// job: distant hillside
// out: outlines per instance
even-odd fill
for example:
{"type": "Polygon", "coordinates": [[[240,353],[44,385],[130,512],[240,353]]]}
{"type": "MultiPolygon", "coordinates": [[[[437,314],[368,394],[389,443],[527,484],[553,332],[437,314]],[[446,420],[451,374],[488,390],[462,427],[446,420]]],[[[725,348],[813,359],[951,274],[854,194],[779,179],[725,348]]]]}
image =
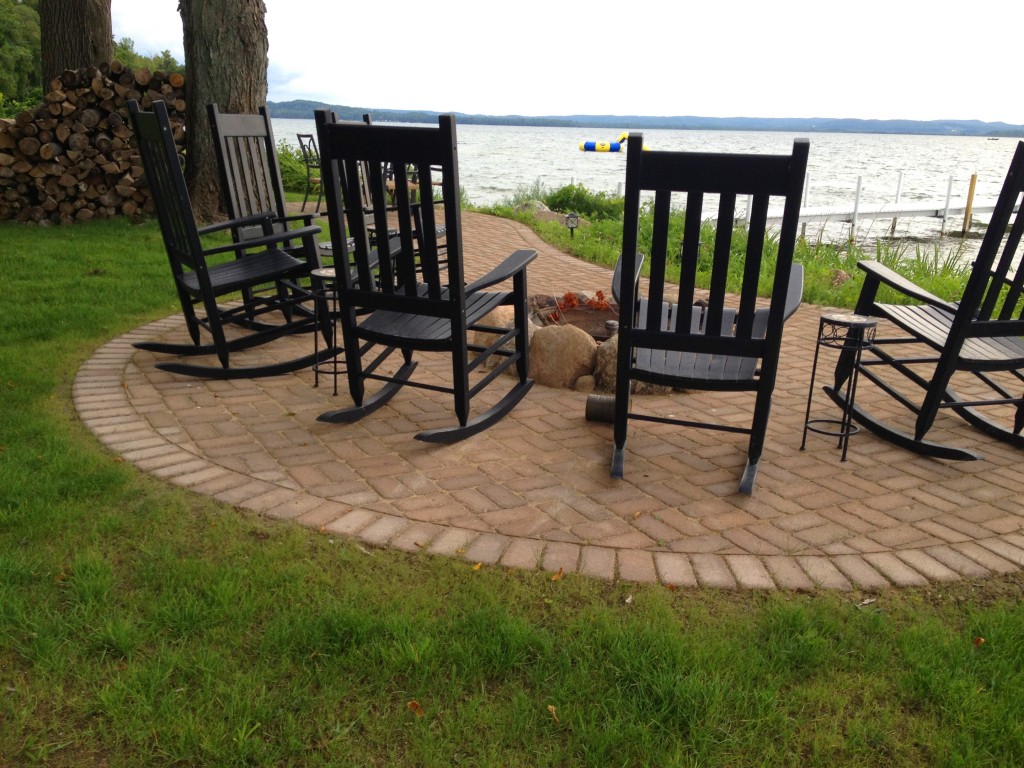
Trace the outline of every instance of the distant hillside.
{"type": "MultiPolygon", "coordinates": [[[[915,121],[911,120],[869,120],[846,118],[754,118],[740,117],[722,118],[687,116],[664,117],[601,115],[574,115],[533,117],[513,115],[495,116],[455,113],[458,121],[467,124],[600,128],[619,130],[646,128],[686,130],[729,130],[797,132],[870,133],[1024,137],[1024,125],[966,120],[915,121]]],[[[347,107],[304,100],[294,100],[285,102],[267,102],[271,114],[277,118],[312,119],[314,109],[328,108],[336,112],[340,119],[359,120],[365,112],[371,113],[376,121],[385,122],[434,123],[439,112],[347,107]]]]}

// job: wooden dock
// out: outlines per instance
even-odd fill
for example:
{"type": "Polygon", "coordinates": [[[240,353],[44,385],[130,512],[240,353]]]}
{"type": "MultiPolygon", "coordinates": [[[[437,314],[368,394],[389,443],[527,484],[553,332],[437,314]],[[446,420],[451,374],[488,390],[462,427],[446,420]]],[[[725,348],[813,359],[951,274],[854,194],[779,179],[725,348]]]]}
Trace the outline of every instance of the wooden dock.
{"type": "MultiPolygon", "coordinates": [[[[951,218],[955,221],[964,221],[962,230],[966,231],[970,224],[968,210],[971,217],[976,214],[991,214],[995,203],[969,206],[964,202],[948,203],[932,202],[924,204],[908,205],[900,203],[894,203],[868,208],[856,208],[816,207],[802,208],[799,219],[801,224],[812,223],[847,223],[851,225],[851,236],[855,231],[860,220],[915,218],[935,218],[943,221],[943,232],[951,218]]],[[[767,221],[776,224],[781,223],[782,216],[780,211],[778,214],[770,214],[767,221]]]]}
{"type": "MultiPolygon", "coordinates": [[[[961,233],[965,234],[969,231],[974,214],[990,214],[994,211],[995,203],[978,204],[973,200],[977,179],[976,174],[971,177],[966,201],[953,201],[952,196],[954,178],[950,176],[944,202],[918,203],[908,205],[900,201],[902,178],[901,172],[894,202],[866,208],[860,206],[862,177],[858,177],[853,208],[821,207],[806,207],[806,199],[810,181],[809,175],[805,185],[805,197],[799,220],[802,225],[809,223],[850,223],[850,238],[854,239],[860,219],[891,219],[894,232],[897,220],[904,218],[936,218],[942,221],[941,230],[944,234],[951,217],[962,222],[961,233]]],[[[769,214],[768,221],[776,224],[781,223],[782,213],[769,214]]],[[[748,198],[748,209],[753,202],[748,198]]]]}

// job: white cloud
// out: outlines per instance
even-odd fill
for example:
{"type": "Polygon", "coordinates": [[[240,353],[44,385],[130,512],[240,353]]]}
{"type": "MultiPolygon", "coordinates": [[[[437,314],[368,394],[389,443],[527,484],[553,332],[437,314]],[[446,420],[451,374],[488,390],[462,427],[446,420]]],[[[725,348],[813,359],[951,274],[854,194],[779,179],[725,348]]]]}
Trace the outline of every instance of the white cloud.
{"type": "MultiPolygon", "coordinates": [[[[858,4],[832,5],[804,0],[646,5],[596,0],[589,3],[525,0],[516,3],[471,5],[444,0],[433,2],[339,3],[335,0],[266,0],[270,49],[269,100],[309,99],[356,107],[436,110],[491,114],[608,114],[939,119],[975,119],[1024,124],[1024,101],[1009,97],[1016,65],[1015,23],[994,23],[991,14],[936,14],[910,4],[865,0],[858,4]]],[[[167,50],[183,59],[177,0],[112,0],[114,35],[131,37],[142,54],[167,50]]]]}

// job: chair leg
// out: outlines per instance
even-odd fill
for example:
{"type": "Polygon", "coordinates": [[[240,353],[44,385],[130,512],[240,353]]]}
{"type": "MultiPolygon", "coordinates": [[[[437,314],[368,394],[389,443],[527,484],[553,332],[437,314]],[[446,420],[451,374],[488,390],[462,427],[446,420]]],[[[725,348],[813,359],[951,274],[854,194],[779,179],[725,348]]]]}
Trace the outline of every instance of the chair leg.
{"type": "Polygon", "coordinates": [[[516,365],[520,383],[527,381],[529,368],[529,320],[527,307],[528,299],[526,270],[521,270],[513,279],[513,295],[515,303],[514,310],[514,321],[518,330],[515,342],[517,357],[516,365]]]}
{"type": "Polygon", "coordinates": [[[302,212],[304,212],[305,208],[311,189],[309,178],[307,180],[304,197],[301,209],[302,212]]]}
{"type": "MultiPolygon", "coordinates": [[[[466,346],[464,342],[452,354],[452,362],[454,398],[454,408],[456,416],[460,425],[465,427],[469,417],[469,406],[470,402],[468,372],[468,358],[466,346]]],[[[462,333],[463,339],[466,333],[462,333]]]]}
{"type": "Polygon", "coordinates": [[[193,344],[198,346],[201,342],[201,335],[200,324],[195,314],[194,303],[190,295],[178,286],[177,290],[182,313],[186,323],[186,327],[193,344]]]}
{"type": "Polygon", "coordinates": [[[621,479],[624,475],[624,450],[628,428],[629,393],[631,383],[627,378],[624,385],[620,380],[616,386],[614,422],[614,443],[610,474],[614,478],[621,479]]]}
{"type": "Polygon", "coordinates": [[[916,440],[922,440],[934,422],[939,408],[947,392],[949,383],[955,368],[951,365],[945,366],[937,366],[932,374],[930,387],[926,392],[919,411],[915,426],[915,436],[916,440]]]}
{"type": "Polygon", "coordinates": [[[740,492],[746,495],[752,495],[757,473],[759,466],[759,462],[751,462],[748,458],[748,462],[746,466],[740,482],[740,492]]]}
{"type": "Polygon", "coordinates": [[[218,315],[219,310],[217,309],[215,300],[210,300],[206,302],[210,330],[218,358],[223,368],[229,368],[229,346],[225,336],[223,326],[218,315]]]}

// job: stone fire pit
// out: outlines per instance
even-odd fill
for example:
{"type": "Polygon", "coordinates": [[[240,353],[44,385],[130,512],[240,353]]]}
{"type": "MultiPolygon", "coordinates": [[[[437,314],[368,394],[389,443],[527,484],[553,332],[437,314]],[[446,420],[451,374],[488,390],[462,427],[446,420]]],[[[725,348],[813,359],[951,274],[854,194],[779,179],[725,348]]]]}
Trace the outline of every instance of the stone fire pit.
{"type": "Polygon", "coordinates": [[[577,291],[570,291],[560,296],[538,295],[531,297],[529,307],[531,322],[535,327],[531,335],[530,358],[530,376],[540,384],[589,392],[599,389],[614,389],[615,344],[619,312],[618,307],[607,300],[602,291],[593,294],[577,291]]]}
{"type": "MultiPolygon", "coordinates": [[[[573,389],[583,393],[614,392],[616,372],[618,307],[605,299],[603,292],[592,294],[579,291],[558,296],[536,295],[530,297],[528,307],[530,322],[530,349],[529,376],[541,385],[573,389]]],[[[512,307],[500,307],[485,321],[486,325],[512,327],[512,307]]],[[[641,394],[668,391],[665,387],[634,383],[633,394],[641,394]]],[[[491,343],[485,333],[475,340],[481,344],[491,343]]]]}
{"type": "Polygon", "coordinates": [[[582,292],[569,292],[560,297],[545,295],[535,295],[530,298],[529,306],[531,321],[542,327],[571,325],[583,330],[599,342],[607,340],[617,332],[619,313],[619,309],[617,305],[607,300],[602,291],[593,295],[582,292]]]}

